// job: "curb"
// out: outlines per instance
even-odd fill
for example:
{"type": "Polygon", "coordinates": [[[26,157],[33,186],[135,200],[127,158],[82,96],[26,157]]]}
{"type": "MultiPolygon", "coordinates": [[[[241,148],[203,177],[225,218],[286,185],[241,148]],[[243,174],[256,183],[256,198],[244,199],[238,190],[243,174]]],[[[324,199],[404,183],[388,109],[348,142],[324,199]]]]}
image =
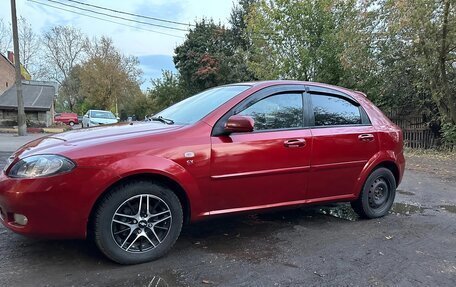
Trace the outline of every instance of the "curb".
{"type": "MultiPolygon", "coordinates": [[[[61,128],[27,128],[27,133],[33,133],[31,134],[42,133],[61,133],[65,131],[65,129],[61,128]]],[[[16,128],[0,128],[0,133],[18,133],[18,129],[16,128]]]]}

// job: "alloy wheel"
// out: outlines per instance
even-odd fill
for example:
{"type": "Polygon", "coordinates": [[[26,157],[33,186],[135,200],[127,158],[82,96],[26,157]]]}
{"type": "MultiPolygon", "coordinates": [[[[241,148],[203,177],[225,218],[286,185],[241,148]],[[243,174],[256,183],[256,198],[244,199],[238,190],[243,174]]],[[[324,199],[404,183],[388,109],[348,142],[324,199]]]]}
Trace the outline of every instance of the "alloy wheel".
{"type": "Polygon", "coordinates": [[[111,233],[114,240],[119,247],[127,252],[142,253],[152,250],[162,243],[168,234],[172,224],[172,215],[169,206],[163,200],[156,196],[149,194],[141,194],[132,197],[123,202],[117,209],[112,217],[111,224],[111,233]]]}

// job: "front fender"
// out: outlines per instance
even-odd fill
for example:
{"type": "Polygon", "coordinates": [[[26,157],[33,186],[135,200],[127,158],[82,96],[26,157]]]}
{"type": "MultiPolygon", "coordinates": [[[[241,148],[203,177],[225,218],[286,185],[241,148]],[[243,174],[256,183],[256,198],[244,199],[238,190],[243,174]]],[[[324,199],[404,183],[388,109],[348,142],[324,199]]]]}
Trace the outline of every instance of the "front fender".
{"type": "MultiPolygon", "coordinates": [[[[168,159],[156,156],[143,155],[121,159],[110,164],[107,168],[116,172],[119,179],[120,180],[130,176],[142,174],[153,174],[165,176],[178,184],[182,187],[186,194],[190,204],[191,220],[195,219],[197,215],[203,212],[203,202],[201,193],[196,180],[187,170],[177,163],[168,159]]],[[[106,188],[106,189],[113,184],[118,181],[110,183],[106,188]]]]}

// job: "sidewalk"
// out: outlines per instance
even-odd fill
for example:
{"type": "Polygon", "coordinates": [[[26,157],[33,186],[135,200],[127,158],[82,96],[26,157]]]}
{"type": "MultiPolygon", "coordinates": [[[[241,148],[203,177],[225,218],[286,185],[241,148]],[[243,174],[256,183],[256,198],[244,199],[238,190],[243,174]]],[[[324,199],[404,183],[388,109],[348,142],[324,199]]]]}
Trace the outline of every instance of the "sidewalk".
{"type": "Polygon", "coordinates": [[[0,133],[0,152],[13,152],[21,146],[26,143],[38,138],[48,135],[43,133],[37,134],[29,134],[26,136],[22,136],[20,137],[15,134],[5,133],[0,133]]]}

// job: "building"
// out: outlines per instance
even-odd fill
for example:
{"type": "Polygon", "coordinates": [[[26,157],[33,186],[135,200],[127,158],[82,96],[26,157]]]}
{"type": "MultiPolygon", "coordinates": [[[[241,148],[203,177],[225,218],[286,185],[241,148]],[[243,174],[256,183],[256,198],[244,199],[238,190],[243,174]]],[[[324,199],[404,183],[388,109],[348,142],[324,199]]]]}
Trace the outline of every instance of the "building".
{"type": "MultiPolygon", "coordinates": [[[[15,83],[15,76],[14,57],[14,53],[8,50],[8,57],[6,57],[0,53],[0,95],[15,83]]],[[[21,72],[23,80],[31,80],[31,76],[25,67],[21,64],[21,72]]]]}
{"type": "Polygon", "coordinates": [[[15,80],[15,71],[14,66],[4,55],[0,53],[0,94],[1,94],[14,84],[15,80]]]}
{"type": "MultiPolygon", "coordinates": [[[[27,121],[27,126],[34,127],[47,127],[53,124],[54,106],[54,98],[56,97],[57,87],[55,83],[51,82],[29,81],[23,81],[23,89],[24,105],[27,121]]],[[[10,87],[0,95],[0,127],[17,126],[17,101],[16,86],[14,85],[10,87]]]]}
{"type": "MultiPolygon", "coordinates": [[[[21,73],[23,84],[23,91],[24,105],[28,126],[37,127],[46,127],[52,125],[54,112],[54,101],[57,91],[57,84],[52,82],[47,82],[31,81],[31,77],[26,68],[21,64],[21,73]]],[[[17,126],[17,97],[15,83],[15,78],[14,53],[9,51],[7,57],[0,53],[0,127],[17,126]]]]}

